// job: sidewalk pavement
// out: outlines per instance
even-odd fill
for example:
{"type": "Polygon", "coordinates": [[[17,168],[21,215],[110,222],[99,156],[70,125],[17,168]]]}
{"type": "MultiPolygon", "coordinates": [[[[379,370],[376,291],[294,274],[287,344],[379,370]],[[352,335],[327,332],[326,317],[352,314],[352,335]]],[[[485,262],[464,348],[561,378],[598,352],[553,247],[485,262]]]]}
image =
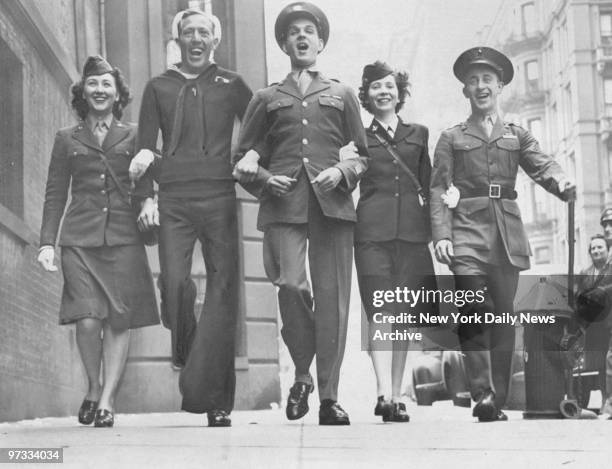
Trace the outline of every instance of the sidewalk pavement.
{"type": "MultiPolygon", "coordinates": [[[[384,423],[373,415],[373,409],[345,409],[350,413],[352,424],[347,427],[323,427],[318,425],[316,406],[301,421],[287,422],[282,409],[259,411],[239,411],[232,414],[233,428],[206,428],[205,416],[185,413],[121,414],[116,416],[115,427],[110,429],[79,426],[75,417],[42,419],[0,424],[0,448],[21,447],[64,448],[62,468],[156,468],[280,468],[284,469],[335,468],[499,468],[568,468],[609,469],[612,464],[612,421],[544,420],[523,420],[521,412],[509,411],[509,422],[477,423],[468,409],[455,407],[448,401],[435,403],[432,407],[408,406],[411,423],[384,423]]],[[[50,467],[39,465],[21,464],[17,467],[50,467]]]]}

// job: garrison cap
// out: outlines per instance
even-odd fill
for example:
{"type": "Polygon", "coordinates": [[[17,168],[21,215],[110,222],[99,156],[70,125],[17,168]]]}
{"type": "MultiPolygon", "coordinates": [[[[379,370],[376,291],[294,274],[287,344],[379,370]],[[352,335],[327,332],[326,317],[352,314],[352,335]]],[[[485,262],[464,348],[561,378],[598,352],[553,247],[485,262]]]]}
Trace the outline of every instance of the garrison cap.
{"type": "Polygon", "coordinates": [[[114,69],[113,68],[106,59],[98,55],[94,56],[91,56],[87,58],[83,68],[83,78],[90,76],[97,75],[102,75],[108,73],[112,73],[114,69]]]}
{"type": "Polygon", "coordinates": [[[612,208],[606,208],[602,213],[600,219],[600,223],[603,227],[604,222],[608,221],[612,221],[612,208]]]}
{"type": "Polygon", "coordinates": [[[327,17],[321,9],[312,3],[300,1],[292,3],[283,8],[276,19],[275,26],[275,35],[277,42],[281,48],[289,25],[294,19],[302,17],[311,20],[317,26],[320,37],[323,41],[325,47],[329,37],[329,23],[327,17]]]}
{"type": "Polygon", "coordinates": [[[362,85],[366,88],[371,83],[393,73],[395,71],[385,62],[378,60],[371,64],[366,65],[363,70],[362,77],[362,85]]]}
{"type": "Polygon", "coordinates": [[[511,83],[514,73],[514,69],[510,60],[502,53],[492,48],[483,46],[479,46],[467,50],[460,55],[455,62],[453,68],[453,72],[458,79],[463,82],[466,74],[470,66],[475,65],[485,65],[490,67],[495,70],[500,80],[505,84],[511,83]]]}

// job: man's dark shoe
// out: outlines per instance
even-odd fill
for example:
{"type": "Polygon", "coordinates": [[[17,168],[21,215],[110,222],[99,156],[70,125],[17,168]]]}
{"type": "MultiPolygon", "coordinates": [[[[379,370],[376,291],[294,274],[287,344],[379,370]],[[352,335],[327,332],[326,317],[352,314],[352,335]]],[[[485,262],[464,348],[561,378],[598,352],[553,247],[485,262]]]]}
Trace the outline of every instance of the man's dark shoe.
{"type": "Polygon", "coordinates": [[[211,427],[231,427],[231,419],[228,414],[228,413],[223,410],[213,410],[207,412],[208,426],[211,427]]]}
{"type": "Polygon", "coordinates": [[[287,402],[286,411],[286,415],[289,420],[296,420],[302,418],[309,411],[308,400],[309,394],[313,392],[314,388],[312,384],[301,382],[296,382],[291,388],[287,402]]]}
{"type": "Polygon", "coordinates": [[[473,409],[473,416],[478,418],[479,421],[484,422],[494,421],[498,420],[498,415],[502,412],[497,409],[495,402],[495,395],[491,390],[487,390],[481,395],[473,409]]]}
{"type": "Polygon", "coordinates": [[[322,401],[319,412],[319,425],[350,425],[349,416],[336,401],[326,399],[322,401]]]}

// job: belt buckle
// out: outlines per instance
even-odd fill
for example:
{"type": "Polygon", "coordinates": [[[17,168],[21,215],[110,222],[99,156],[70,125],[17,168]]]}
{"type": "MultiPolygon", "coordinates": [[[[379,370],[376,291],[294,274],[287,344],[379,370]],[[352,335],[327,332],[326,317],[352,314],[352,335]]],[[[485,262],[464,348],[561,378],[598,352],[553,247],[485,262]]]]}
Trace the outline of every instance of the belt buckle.
{"type": "Polygon", "coordinates": [[[492,198],[497,199],[501,198],[501,185],[499,184],[490,184],[489,187],[489,198],[492,198]]]}

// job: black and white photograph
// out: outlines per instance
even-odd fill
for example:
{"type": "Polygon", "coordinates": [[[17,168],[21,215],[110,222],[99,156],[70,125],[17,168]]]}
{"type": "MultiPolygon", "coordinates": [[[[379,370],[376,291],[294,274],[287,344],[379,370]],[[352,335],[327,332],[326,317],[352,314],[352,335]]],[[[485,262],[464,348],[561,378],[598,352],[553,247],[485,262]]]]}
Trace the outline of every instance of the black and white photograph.
{"type": "Polygon", "coordinates": [[[467,468],[608,469],[612,460],[612,102],[612,0],[0,0],[0,463],[28,468],[50,463],[72,468],[467,468]]]}

